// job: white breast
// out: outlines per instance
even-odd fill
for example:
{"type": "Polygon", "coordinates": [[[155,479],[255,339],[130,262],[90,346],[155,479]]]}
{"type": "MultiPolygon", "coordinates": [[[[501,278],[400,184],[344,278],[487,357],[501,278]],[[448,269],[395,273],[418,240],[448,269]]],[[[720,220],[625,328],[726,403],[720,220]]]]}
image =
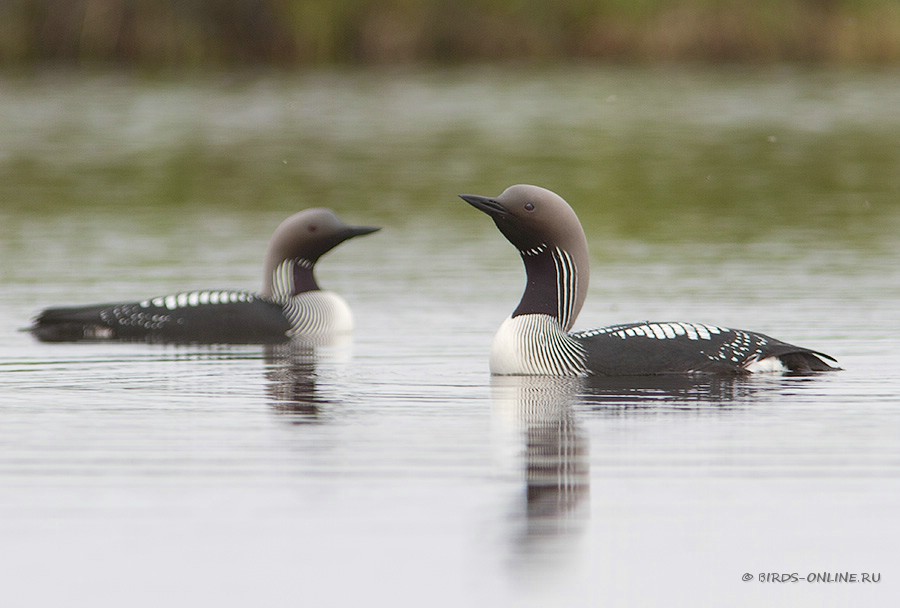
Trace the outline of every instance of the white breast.
{"type": "Polygon", "coordinates": [[[346,302],[337,294],[333,292],[316,290],[302,293],[292,297],[285,307],[285,312],[291,322],[293,327],[288,335],[316,335],[332,333],[351,332],[354,325],[352,313],[346,302]]]}
{"type": "Polygon", "coordinates": [[[563,331],[556,319],[548,315],[530,314],[507,318],[500,327],[494,337],[490,360],[490,372],[495,375],[527,375],[576,376],[584,373],[584,352],[581,346],[563,331]]]}

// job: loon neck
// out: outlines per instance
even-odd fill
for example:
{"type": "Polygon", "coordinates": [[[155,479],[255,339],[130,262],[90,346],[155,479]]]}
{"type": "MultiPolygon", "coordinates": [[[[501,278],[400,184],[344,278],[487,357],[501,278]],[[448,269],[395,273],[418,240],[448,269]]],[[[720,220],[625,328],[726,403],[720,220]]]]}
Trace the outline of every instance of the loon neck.
{"type": "Polygon", "coordinates": [[[314,274],[314,262],[303,258],[285,259],[280,264],[267,270],[262,292],[263,296],[279,301],[285,301],[296,295],[320,289],[314,274]]]}
{"type": "Polygon", "coordinates": [[[570,330],[582,306],[586,291],[586,281],[581,280],[577,263],[572,255],[560,248],[542,244],[531,249],[520,251],[526,271],[526,286],[521,300],[511,316],[516,317],[533,314],[546,315],[556,320],[564,331],[570,330]]]}

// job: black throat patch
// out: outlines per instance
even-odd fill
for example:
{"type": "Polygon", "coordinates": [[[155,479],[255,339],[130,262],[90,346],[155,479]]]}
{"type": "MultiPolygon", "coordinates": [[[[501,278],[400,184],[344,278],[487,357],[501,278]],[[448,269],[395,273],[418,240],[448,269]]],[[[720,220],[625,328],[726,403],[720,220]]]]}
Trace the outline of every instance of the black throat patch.
{"type": "Polygon", "coordinates": [[[545,245],[538,248],[520,252],[525,266],[527,283],[522,299],[513,313],[513,317],[529,314],[545,314],[558,319],[559,306],[557,290],[557,276],[556,263],[549,249],[545,245]]]}

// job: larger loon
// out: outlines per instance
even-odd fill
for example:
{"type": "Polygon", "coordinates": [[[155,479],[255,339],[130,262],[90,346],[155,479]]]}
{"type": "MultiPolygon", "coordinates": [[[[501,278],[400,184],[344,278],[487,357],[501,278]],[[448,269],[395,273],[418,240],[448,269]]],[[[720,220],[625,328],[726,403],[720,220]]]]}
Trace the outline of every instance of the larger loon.
{"type": "Polygon", "coordinates": [[[514,185],[495,198],[472,195],[460,195],[462,199],[491,217],[501,232],[519,251],[526,269],[527,285],[519,305],[500,327],[493,340],[490,362],[491,373],[496,375],[615,376],[698,373],[735,374],[764,371],[811,372],[837,369],[824,361],[835,359],[825,354],[789,344],[758,333],[696,323],[674,322],[636,322],[577,332],[570,331],[587,295],[589,276],[589,257],[586,237],[578,217],[566,201],[551,191],[532,185],[514,185]]]}
{"type": "Polygon", "coordinates": [[[338,294],[320,289],[314,274],[314,266],[320,257],[347,239],[377,231],[376,227],[346,225],[328,208],[311,208],[290,216],[277,227],[269,243],[264,265],[263,286],[261,292],[222,290],[189,291],[135,302],[46,309],[35,318],[30,330],[38,340],[52,342],[92,340],[139,340],[155,342],[237,343],[282,343],[296,336],[313,336],[350,331],[353,325],[352,313],[346,303],[338,294]]]}

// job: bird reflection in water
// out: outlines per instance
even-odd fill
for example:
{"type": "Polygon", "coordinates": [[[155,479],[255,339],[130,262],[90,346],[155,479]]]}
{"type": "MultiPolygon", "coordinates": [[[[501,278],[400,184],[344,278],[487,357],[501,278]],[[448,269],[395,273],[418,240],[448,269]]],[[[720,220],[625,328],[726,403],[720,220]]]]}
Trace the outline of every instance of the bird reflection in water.
{"type": "Polygon", "coordinates": [[[578,399],[580,409],[588,408],[593,411],[605,415],[622,415],[646,413],[658,414],[688,410],[698,412],[721,413],[737,407],[743,407],[788,394],[802,385],[816,380],[815,376],[786,374],[748,376],[696,375],[669,375],[622,377],[610,377],[594,376],[583,379],[582,392],[578,399]]]}
{"type": "Polygon", "coordinates": [[[514,432],[519,445],[525,480],[524,505],[524,525],[517,534],[517,550],[526,558],[530,553],[545,554],[547,539],[569,538],[582,530],[586,515],[590,484],[588,440],[573,411],[573,405],[579,393],[581,379],[525,376],[496,376],[491,379],[494,417],[504,430],[514,432]]]}
{"type": "Polygon", "coordinates": [[[334,405],[337,401],[321,394],[318,384],[319,377],[317,370],[321,348],[328,348],[329,354],[339,358],[348,352],[350,337],[339,336],[330,338],[326,343],[321,340],[315,342],[295,339],[288,343],[266,346],[265,353],[267,388],[272,409],[277,413],[286,416],[292,424],[307,424],[319,422],[324,409],[330,405],[334,405]]]}

